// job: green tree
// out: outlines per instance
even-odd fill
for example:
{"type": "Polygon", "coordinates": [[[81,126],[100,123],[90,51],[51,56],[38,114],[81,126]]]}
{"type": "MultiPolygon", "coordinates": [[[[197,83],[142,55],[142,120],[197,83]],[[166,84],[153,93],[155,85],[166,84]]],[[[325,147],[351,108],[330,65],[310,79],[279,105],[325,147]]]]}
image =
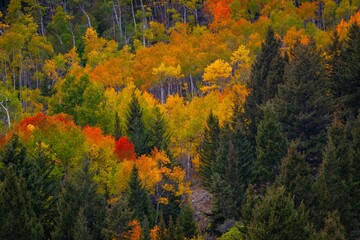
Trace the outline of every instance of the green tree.
{"type": "Polygon", "coordinates": [[[339,97],[344,109],[343,110],[344,114],[347,119],[355,119],[359,111],[360,94],[358,90],[360,87],[360,80],[359,82],[360,74],[360,26],[356,23],[354,23],[349,27],[347,36],[341,48],[339,56],[335,56],[338,60],[335,65],[334,79],[335,83],[333,85],[338,96],[339,97]]]}
{"type": "Polygon", "coordinates": [[[285,188],[281,187],[280,188],[271,187],[268,190],[263,200],[257,204],[254,210],[253,217],[248,227],[248,231],[250,239],[265,240],[284,240],[288,239],[299,240],[310,240],[314,233],[312,228],[308,220],[308,215],[304,208],[304,205],[300,205],[300,207],[296,209],[293,199],[286,193],[285,188]]]}
{"type": "Polygon", "coordinates": [[[0,238],[3,239],[15,240],[20,239],[43,239],[43,228],[32,207],[33,200],[30,192],[27,188],[25,178],[17,176],[13,165],[7,167],[5,171],[5,178],[0,184],[0,238]]]}
{"type": "Polygon", "coordinates": [[[149,135],[144,123],[142,110],[139,102],[137,97],[133,93],[132,99],[129,105],[129,109],[127,114],[126,123],[126,131],[128,136],[134,145],[137,156],[141,156],[141,155],[150,153],[151,149],[149,146],[149,135]]]}
{"type": "Polygon", "coordinates": [[[323,58],[320,53],[316,48],[315,43],[311,41],[308,45],[297,43],[291,51],[291,61],[285,66],[285,83],[279,86],[279,90],[276,100],[276,108],[278,112],[280,121],[289,141],[299,140],[299,152],[306,152],[306,160],[314,167],[318,167],[321,162],[321,154],[326,141],[326,129],[330,121],[331,102],[332,100],[327,92],[327,76],[323,58]]]}
{"type": "Polygon", "coordinates": [[[308,164],[305,160],[305,155],[298,152],[298,143],[291,143],[286,156],[282,161],[279,175],[276,181],[276,186],[284,186],[287,193],[294,197],[295,206],[299,206],[303,202],[308,207],[312,202],[313,197],[312,192],[311,173],[310,168],[308,164]]]}
{"type": "Polygon", "coordinates": [[[131,173],[129,183],[128,182],[127,199],[128,207],[133,211],[132,218],[134,219],[138,219],[141,223],[144,221],[145,217],[147,217],[150,224],[150,226],[152,226],[153,218],[153,212],[149,196],[146,190],[143,186],[139,177],[138,172],[136,165],[134,165],[131,173]]]}
{"type": "Polygon", "coordinates": [[[168,145],[170,141],[169,139],[170,137],[169,132],[168,134],[166,123],[163,114],[161,113],[159,107],[155,108],[155,117],[154,122],[151,128],[150,135],[150,144],[152,149],[155,147],[159,150],[169,153],[169,150],[168,145]]]}
{"type": "Polygon", "coordinates": [[[328,212],[338,210],[341,217],[341,222],[346,228],[348,235],[356,225],[356,220],[355,213],[357,204],[352,197],[353,183],[352,176],[353,170],[352,166],[353,162],[353,158],[351,148],[351,143],[349,140],[349,136],[345,127],[342,122],[335,121],[331,126],[328,132],[328,136],[327,145],[324,152],[323,162],[320,171],[316,184],[317,201],[315,213],[318,217],[317,222],[322,222],[328,212]]]}
{"type": "Polygon", "coordinates": [[[264,119],[259,123],[258,128],[256,139],[256,154],[257,156],[253,168],[253,181],[259,188],[264,189],[264,187],[271,185],[274,181],[279,172],[281,159],[282,159],[286,152],[287,147],[287,142],[285,137],[283,134],[281,125],[278,119],[276,111],[275,113],[274,105],[268,102],[264,107],[264,119]]]}
{"type": "Polygon", "coordinates": [[[204,136],[199,153],[200,157],[200,169],[199,171],[201,176],[202,184],[207,188],[209,188],[211,184],[212,174],[212,166],[216,159],[216,153],[219,146],[219,138],[220,130],[219,121],[218,117],[214,115],[211,111],[207,119],[207,124],[204,130],[204,136]]]}
{"type": "Polygon", "coordinates": [[[278,62],[274,62],[280,60],[279,50],[282,42],[275,38],[274,32],[272,28],[268,28],[268,29],[265,41],[262,45],[261,51],[259,53],[256,57],[256,59],[252,67],[250,76],[249,87],[251,90],[246,100],[245,106],[245,110],[246,114],[250,121],[250,134],[252,138],[255,138],[257,130],[257,126],[262,117],[260,106],[263,104],[273,96],[274,89],[276,89],[276,84],[282,82],[282,78],[281,74],[284,66],[278,62]],[[267,87],[272,88],[272,90],[269,90],[269,95],[267,92],[267,87]]]}
{"type": "Polygon", "coordinates": [[[114,137],[116,141],[118,141],[122,135],[121,127],[120,123],[120,119],[117,110],[115,114],[114,129],[114,137]]]}
{"type": "MultiPolygon", "coordinates": [[[[93,182],[93,175],[90,171],[89,166],[89,161],[87,157],[84,158],[83,166],[70,178],[68,174],[66,181],[59,198],[58,211],[59,216],[56,222],[55,230],[52,235],[52,239],[75,239],[74,232],[84,230],[89,231],[91,238],[98,239],[102,237],[102,229],[104,225],[105,209],[105,202],[103,197],[97,193],[97,184],[93,182]],[[76,228],[81,226],[81,230],[76,228]]],[[[81,232],[76,233],[81,235],[81,232]]]]}
{"type": "Polygon", "coordinates": [[[325,220],[325,225],[323,229],[319,232],[319,236],[318,239],[321,240],[326,240],[330,239],[337,240],[344,240],[346,239],[345,234],[345,230],[340,221],[340,216],[338,212],[336,211],[332,211],[334,212],[329,212],[325,220]]]}

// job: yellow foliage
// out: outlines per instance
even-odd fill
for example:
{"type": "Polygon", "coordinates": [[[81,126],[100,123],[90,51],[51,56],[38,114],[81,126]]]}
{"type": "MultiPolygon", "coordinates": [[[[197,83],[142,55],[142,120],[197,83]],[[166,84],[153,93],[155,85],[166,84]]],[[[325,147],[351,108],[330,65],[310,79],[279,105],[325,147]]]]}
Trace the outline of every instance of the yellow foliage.
{"type": "Polygon", "coordinates": [[[223,60],[219,59],[214,62],[206,67],[204,71],[203,77],[204,81],[205,81],[212,84],[216,84],[217,81],[228,78],[230,77],[232,69],[229,63],[228,63],[223,60]]]}

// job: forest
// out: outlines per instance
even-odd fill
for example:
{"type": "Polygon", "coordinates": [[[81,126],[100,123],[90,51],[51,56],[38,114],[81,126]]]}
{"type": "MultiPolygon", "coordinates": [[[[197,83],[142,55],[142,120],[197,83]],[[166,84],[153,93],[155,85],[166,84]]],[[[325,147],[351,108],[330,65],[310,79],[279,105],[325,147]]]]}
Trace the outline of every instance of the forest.
{"type": "Polygon", "coordinates": [[[0,239],[13,240],[31,239],[88,240],[102,239],[145,240],[331,240],[356,240],[360,238],[360,0],[1,0],[0,5],[0,239]]]}

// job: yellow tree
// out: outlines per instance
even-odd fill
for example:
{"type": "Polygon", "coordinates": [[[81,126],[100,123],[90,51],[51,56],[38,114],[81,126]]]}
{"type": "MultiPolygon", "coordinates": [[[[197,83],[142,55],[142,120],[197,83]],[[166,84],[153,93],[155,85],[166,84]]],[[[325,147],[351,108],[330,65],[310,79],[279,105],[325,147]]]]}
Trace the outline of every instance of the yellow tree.
{"type": "Polygon", "coordinates": [[[235,78],[241,80],[239,81],[243,82],[249,78],[250,71],[252,62],[250,56],[250,50],[245,47],[244,45],[240,45],[238,49],[232,53],[232,56],[230,57],[231,63],[233,67],[235,78]]]}
{"type": "Polygon", "coordinates": [[[213,89],[218,89],[223,90],[225,87],[226,81],[230,78],[232,69],[229,63],[225,62],[224,60],[218,59],[213,63],[209,65],[205,68],[203,76],[203,80],[210,86],[205,86],[200,89],[204,92],[206,92],[213,89]]]}

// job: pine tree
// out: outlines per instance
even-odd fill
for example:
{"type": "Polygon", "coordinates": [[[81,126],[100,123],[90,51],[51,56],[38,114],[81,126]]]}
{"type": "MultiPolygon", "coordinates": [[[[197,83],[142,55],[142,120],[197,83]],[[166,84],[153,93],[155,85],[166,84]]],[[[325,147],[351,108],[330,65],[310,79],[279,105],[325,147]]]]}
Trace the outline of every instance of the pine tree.
{"type": "Polygon", "coordinates": [[[345,117],[351,120],[355,118],[359,112],[360,104],[359,106],[360,98],[360,94],[358,89],[360,88],[360,27],[357,23],[353,23],[348,29],[347,37],[342,47],[335,66],[337,71],[334,74],[334,81],[336,81],[334,84],[335,90],[340,98],[340,100],[343,104],[345,117]]]}
{"type": "Polygon", "coordinates": [[[128,136],[134,145],[137,156],[141,156],[141,155],[150,153],[151,149],[149,146],[149,142],[148,132],[145,126],[143,119],[143,115],[139,101],[135,94],[133,94],[132,99],[130,103],[128,112],[126,120],[126,124],[127,128],[126,131],[128,136]]]}
{"type": "Polygon", "coordinates": [[[321,153],[326,141],[326,129],[330,121],[329,114],[331,110],[331,99],[328,94],[326,85],[328,83],[323,59],[312,41],[307,45],[303,45],[299,43],[292,49],[291,56],[291,61],[285,66],[285,83],[279,86],[279,90],[276,100],[276,108],[279,114],[279,118],[287,137],[290,142],[295,140],[299,140],[299,148],[300,152],[306,152],[306,159],[313,167],[317,167],[321,162],[321,153]]]}
{"type": "Polygon", "coordinates": [[[251,71],[249,86],[251,90],[246,100],[245,107],[245,111],[247,116],[250,120],[250,133],[253,138],[255,138],[257,130],[257,125],[261,118],[261,111],[259,107],[272,97],[276,89],[276,84],[282,83],[282,74],[284,65],[281,61],[282,59],[279,51],[281,44],[279,40],[275,38],[274,32],[272,28],[269,28],[267,32],[266,38],[264,43],[262,44],[262,48],[260,52],[256,57],[255,63],[253,65],[251,71]],[[269,87],[269,90],[266,88],[269,87]]]}
{"type": "Polygon", "coordinates": [[[323,162],[320,171],[316,184],[317,201],[315,213],[317,217],[317,223],[321,222],[326,216],[327,212],[338,210],[341,217],[341,222],[346,228],[348,234],[354,226],[356,218],[354,215],[355,211],[352,208],[353,199],[351,199],[352,185],[352,164],[353,160],[351,152],[351,144],[349,141],[349,137],[344,125],[341,122],[335,121],[331,126],[328,132],[327,146],[324,152],[323,162]]]}
{"type": "Polygon", "coordinates": [[[220,130],[219,121],[217,117],[211,111],[208,117],[207,121],[207,125],[204,130],[204,138],[199,152],[200,158],[200,168],[199,173],[200,171],[201,179],[203,184],[207,189],[211,185],[212,171],[212,166],[216,159],[216,153],[219,146],[219,138],[220,130]]]}
{"type": "Polygon", "coordinates": [[[195,236],[196,232],[197,232],[197,228],[195,220],[194,221],[193,211],[189,204],[188,203],[183,205],[181,209],[179,215],[177,219],[179,221],[180,227],[183,233],[184,237],[190,239],[195,236]]]}
{"type": "Polygon", "coordinates": [[[282,159],[286,152],[287,144],[286,139],[282,132],[282,127],[278,120],[277,114],[272,103],[267,103],[264,107],[264,119],[260,122],[258,126],[258,130],[256,138],[256,150],[257,156],[254,164],[253,171],[253,181],[259,188],[264,190],[264,187],[271,185],[274,181],[279,172],[281,159],[282,159]]]}
{"type": "Polygon", "coordinates": [[[43,239],[43,228],[32,207],[33,200],[30,193],[27,189],[25,178],[17,176],[14,170],[14,166],[9,166],[4,173],[5,178],[0,184],[0,239],[16,240],[29,239],[43,239]]]}
{"type": "Polygon", "coordinates": [[[302,205],[297,209],[292,198],[286,193],[284,188],[277,188],[271,187],[267,192],[263,200],[257,204],[254,210],[253,217],[248,226],[248,231],[250,239],[263,240],[286,240],[290,239],[295,240],[306,240],[311,239],[314,234],[314,232],[309,223],[307,213],[302,205]]]}
{"type": "Polygon", "coordinates": [[[150,226],[152,226],[153,218],[153,212],[151,208],[150,201],[148,194],[146,190],[143,186],[139,177],[138,172],[136,165],[134,165],[131,173],[129,183],[128,182],[127,199],[128,207],[133,211],[133,215],[132,218],[138,220],[142,223],[144,221],[145,217],[147,217],[149,222],[150,222],[150,226]]]}
{"type": "Polygon", "coordinates": [[[102,238],[102,229],[104,225],[105,209],[105,205],[104,198],[97,193],[97,184],[93,182],[93,175],[90,171],[89,166],[89,161],[87,157],[84,158],[83,166],[76,172],[72,178],[66,180],[66,181],[59,198],[59,205],[58,210],[59,218],[57,219],[55,229],[52,235],[52,239],[65,239],[69,240],[74,239],[74,232],[78,230],[75,228],[77,224],[82,224],[87,223],[87,228],[92,238],[97,239],[102,238]],[[84,219],[79,218],[79,213],[82,208],[83,210],[83,214],[84,219]]]}
{"type": "Polygon", "coordinates": [[[74,239],[79,240],[90,240],[94,239],[90,233],[88,226],[87,220],[84,214],[84,208],[80,208],[79,212],[75,220],[75,223],[73,233],[74,239]]]}
{"type": "Polygon", "coordinates": [[[155,146],[158,150],[166,151],[164,152],[169,153],[168,145],[170,140],[169,139],[170,137],[167,131],[165,120],[163,114],[161,113],[159,107],[155,108],[155,118],[151,131],[150,140],[151,138],[151,145],[150,143],[152,150],[155,146]]]}
{"type": "Polygon", "coordinates": [[[332,211],[334,212],[329,212],[325,220],[325,224],[324,228],[320,231],[318,239],[321,240],[326,240],[330,239],[335,240],[344,240],[346,239],[345,234],[345,230],[343,226],[341,225],[340,220],[340,216],[338,212],[336,211],[332,211]]]}
{"type": "Polygon", "coordinates": [[[296,206],[300,205],[303,201],[308,208],[312,202],[312,195],[311,172],[307,162],[306,163],[304,154],[298,153],[298,144],[294,142],[291,143],[286,156],[282,161],[280,173],[276,181],[276,186],[284,186],[287,193],[294,197],[294,201],[296,206]]]}
{"type": "Polygon", "coordinates": [[[114,129],[114,137],[116,141],[119,140],[122,135],[122,133],[120,124],[120,120],[117,110],[115,114],[114,129]]]}

